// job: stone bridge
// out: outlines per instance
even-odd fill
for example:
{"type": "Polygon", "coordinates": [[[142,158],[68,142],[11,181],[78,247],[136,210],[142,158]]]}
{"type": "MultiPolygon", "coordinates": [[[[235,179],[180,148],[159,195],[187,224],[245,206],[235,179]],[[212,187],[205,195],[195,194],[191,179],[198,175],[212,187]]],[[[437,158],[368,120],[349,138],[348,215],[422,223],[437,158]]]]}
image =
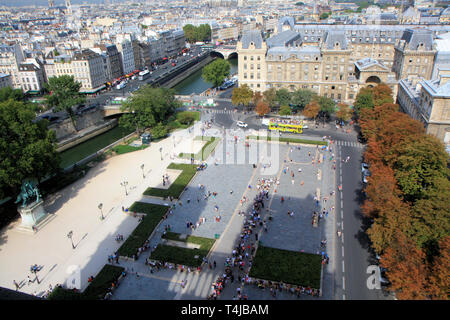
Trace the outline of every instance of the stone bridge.
{"type": "Polygon", "coordinates": [[[237,53],[236,46],[224,45],[226,46],[221,46],[214,48],[211,52],[212,56],[213,55],[215,54],[222,58],[227,59],[235,57],[237,57],[237,53]]]}

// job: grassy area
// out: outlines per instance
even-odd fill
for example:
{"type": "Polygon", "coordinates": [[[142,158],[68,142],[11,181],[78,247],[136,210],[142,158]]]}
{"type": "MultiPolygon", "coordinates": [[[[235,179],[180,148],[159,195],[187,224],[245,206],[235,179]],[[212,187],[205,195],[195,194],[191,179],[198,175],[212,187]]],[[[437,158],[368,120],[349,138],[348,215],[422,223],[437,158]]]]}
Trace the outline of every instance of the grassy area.
{"type": "Polygon", "coordinates": [[[278,138],[273,138],[273,140],[271,136],[248,136],[245,138],[249,139],[258,140],[277,141],[282,142],[297,143],[310,144],[319,145],[323,145],[327,146],[328,144],[326,141],[312,140],[293,138],[281,137],[277,139],[278,138]]]}
{"type": "Polygon", "coordinates": [[[193,158],[196,160],[205,161],[208,157],[213,151],[219,142],[219,138],[213,137],[211,137],[199,136],[195,138],[195,140],[200,141],[207,141],[205,145],[202,148],[197,154],[191,153],[181,153],[177,156],[184,159],[189,159],[193,158]]]}
{"type": "Polygon", "coordinates": [[[189,243],[196,244],[201,247],[197,249],[184,248],[166,245],[158,245],[154,252],[153,251],[151,255],[151,259],[159,260],[159,261],[175,263],[189,266],[193,267],[197,267],[201,265],[203,257],[207,255],[214,244],[216,240],[212,239],[193,236],[187,236],[186,239],[179,239],[180,234],[169,232],[165,235],[165,239],[179,241],[189,243]],[[196,255],[199,258],[195,258],[196,255]]]}
{"type": "Polygon", "coordinates": [[[120,139],[134,131],[134,130],[125,129],[117,125],[116,127],[108,131],[90,139],[78,145],[64,151],[60,152],[61,158],[61,162],[60,166],[64,168],[73,164],[81,160],[103,148],[120,139]]]}
{"type": "Polygon", "coordinates": [[[298,252],[265,247],[260,245],[257,250],[255,258],[253,262],[249,276],[251,277],[273,281],[281,281],[285,283],[306,286],[310,286],[317,289],[320,288],[321,266],[321,255],[298,252]]]}
{"type": "Polygon", "coordinates": [[[149,145],[147,145],[143,144],[142,146],[136,147],[128,145],[120,145],[116,146],[113,148],[111,149],[117,154],[123,154],[140,150],[146,149],[149,145]]]}
{"type": "Polygon", "coordinates": [[[171,163],[168,167],[168,169],[173,169],[182,170],[181,174],[177,178],[171,185],[168,189],[152,188],[148,188],[144,193],[144,195],[166,198],[169,196],[176,198],[180,195],[189,183],[197,171],[197,165],[185,164],[179,164],[171,163]]]}
{"type": "Polygon", "coordinates": [[[192,126],[193,122],[191,123],[184,123],[180,122],[181,119],[187,115],[191,115],[194,120],[194,122],[196,121],[200,121],[201,116],[200,112],[196,111],[180,111],[175,114],[174,118],[167,123],[167,127],[168,131],[172,131],[178,129],[185,129],[191,126],[192,126]]]}
{"type": "Polygon", "coordinates": [[[150,237],[151,234],[168,210],[167,206],[152,204],[141,202],[135,202],[129,209],[129,211],[134,212],[141,213],[145,213],[146,215],[140,223],[118,250],[118,254],[121,256],[126,256],[131,257],[137,253],[138,248],[142,246],[146,240],[150,237]]]}
{"type": "Polygon", "coordinates": [[[58,287],[54,289],[47,299],[52,300],[101,300],[106,294],[112,283],[118,279],[121,274],[125,269],[122,267],[110,265],[106,264],[102,269],[94,278],[94,279],[89,285],[83,293],[80,293],[70,289],[66,289],[58,287]]]}

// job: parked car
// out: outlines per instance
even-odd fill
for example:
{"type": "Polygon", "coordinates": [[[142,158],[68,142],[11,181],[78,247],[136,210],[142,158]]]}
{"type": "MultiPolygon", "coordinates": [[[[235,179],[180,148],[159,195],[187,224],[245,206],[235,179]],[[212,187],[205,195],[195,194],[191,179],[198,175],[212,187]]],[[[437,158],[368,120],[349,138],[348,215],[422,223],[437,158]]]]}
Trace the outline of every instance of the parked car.
{"type": "Polygon", "coordinates": [[[364,170],[369,170],[369,165],[368,164],[363,162],[362,165],[362,172],[366,171],[364,170]]]}

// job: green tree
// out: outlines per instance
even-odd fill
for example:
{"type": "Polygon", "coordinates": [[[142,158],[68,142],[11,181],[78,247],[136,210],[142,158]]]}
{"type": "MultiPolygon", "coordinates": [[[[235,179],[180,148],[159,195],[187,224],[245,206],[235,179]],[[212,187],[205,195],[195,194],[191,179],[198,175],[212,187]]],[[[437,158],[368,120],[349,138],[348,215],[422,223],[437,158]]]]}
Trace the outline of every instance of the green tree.
{"type": "Polygon", "coordinates": [[[333,114],[335,111],[335,107],[336,105],[333,99],[327,97],[321,96],[317,98],[317,101],[320,107],[320,111],[329,115],[333,114]]]}
{"type": "Polygon", "coordinates": [[[310,90],[306,89],[298,89],[291,94],[291,102],[294,106],[294,111],[296,111],[304,109],[312,100],[316,95],[316,93],[310,90]]]}
{"type": "Polygon", "coordinates": [[[7,194],[16,194],[25,178],[36,178],[39,182],[46,176],[57,172],[61,158],[56,150],[56,142],[55,133],[47,129],[48,121],[44,120],[33,122],[35,119],[35,114],[26,103],[10,100],[0,103],[0,130],[1,134],[0,145],[0,198],[4,198],[7,194]]]}
{"type": "Polygon", "coordinates": [[[282,116],[287,116],[292,114],[291,108],[288,106],[281,106],[280,108],[279,115],[282,116]]]}
{"type": "Polygon", "coordinates": [[[223,59],[217,59],[204,67],[202,73],[202,77],[204,80],[212,83],[214,87],[219,87],[230,74],[230,66],[229,62],[223,59]]]}
{"type": "Polygon", "coordinates": [[[48,107],[52,108],[56,111],[66,111],[70,118],[72,122],[74,128],[77,132],[76,123],[77,118],[73,109],[72,108],[76,106],[85,102],[86,98],[79,91],[81,87],[81,83],[75,81],[73,76],[65,75],[61,75],[63,76],[49,78],[49,80],[45,87],[50,93],[46,98],[45,101],[48,107]]]}
{"type": "Polygon", "coordinates": [[[340,103],[339,105],[338,103],[338,111],[336,112],[336,116],[339,120],[343,121],[347,121],[351,119],[352,115],[352,111],[348,105],[344,103],[340,103]]]}
{"type": "Polygon", "coordinates": [[[197,41],[210,41],[211,39],[211,28],[209,24],[202,24],[198,26],[197,31],[197,41]]]}
{"type": "Polygon", "coordinates": [[[152,138],[155,139],[163,138],[167,136],[168,132],[167,128],[160,122],[158,124],[151,129],[152,138]]]}
{"type": "Polygon", "coordinates": [[[327,19],[330,15],[330,13],[325,12],[321,14],[319,18],[321,19],[319,20],[322,20],[327,19]]]}
{"type": "Polygon", "coordinates": [[[181,106],[180,102],[176,100],[174,95],[175,91],[173,89],[163,88],[155,88],[148,86],[144,86],[139,90],[122,106],[121,110],[125,112],[119,120],[119,125],[128,129],[136,128],[137,134],[146,128],[152,127],[161,122],[164,123],[174,113],[177,108],[181,106]]]}
{"type": "Polygon", "coordinates": [[[358,114],[364,109],[373,109],[375,105],[374,102],[373,93],[371,89],[369,88],[361,88],[358,94],[357,95],[354,106],[356,111],[358,114]]]}
{"type": "Polygon", "coordinates": [[[247,107],[252,100],[253,98],[253,91],[248,87],[249,86],[245,84],[243,85],[233,89],[231,100],[233,105],[243,105],[247,107]]]}
{"type": "Polygon", "coordinates": [[[183,29],[185,37],[186,40],[191,43],[196,42],[197,37],[196,30],[197,30],[196,27],[191,24],[186,24],[188,25],[183,26],[183,29]]]}
{"type": "Polygon", "coordinates": [[[263,92],[263,97],[264,101],[268,103],[270,107],[271,107],[275,106],[276,102],[276,89],[272,87],[273,88],[267,89],[267,90],[263,92]]]}
{"type": "Polygon", "coordinates": [[[7,101],[5,100],[11,99],[17,101],[22,101],[24,97],[22,89],[13,89],[10,87],[5,87],[0,89],[0,102],[7,101]]]}
{"type": "Polygon", "coordinates": [[[290,104],[291,98],[291,92],[285,88],[282,88],[276,91],[276,99],[281,106],[285,106],[290,104]]]}

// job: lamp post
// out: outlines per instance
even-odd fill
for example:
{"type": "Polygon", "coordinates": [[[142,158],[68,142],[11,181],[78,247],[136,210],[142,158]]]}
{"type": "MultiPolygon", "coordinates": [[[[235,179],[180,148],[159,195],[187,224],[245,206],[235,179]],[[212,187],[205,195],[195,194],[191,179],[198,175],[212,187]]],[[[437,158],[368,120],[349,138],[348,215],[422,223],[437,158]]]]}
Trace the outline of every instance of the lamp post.
{"type": "Polygon", "coordinates": [[[132,110],[132,114],[133,114],[136,127],[136,132],[139,137],[139,130],[138,123],[136,119],[136,114],[135,110],[132,110]]]}
{"type": "Polygon", "coordinates": [[[143,164],[139,167],[141,167],[143,176],[143,179],[145,179],[144,166],[144,164],[143,164]]]}
{"type": "Polygon", "coordinates": [[[161,160],[163,160],[162,152],[163,148],[161,146],[159,149],[161,156],[161,160]]]}
{"type": "Polygon", "coordinates": [[[127,186],[128,185],[128,181],[124,180],[126,181],[124,181],[120,183],[122,187],[123,186],[125,188],[125,192],[127,196],[128,194],[126,185],[127,186]]]}
{"type": "Polygon", "coordinates": [[[39,285],[40,283],[40,281],[39,281],[37,273],[40,271],[40,267],[39,267],[36,265],[32,265],[30,268],[31,273],[34,273],[35,275],[36,280],[39,285]]]}
{"type": "Polygon", "coordinates": [[[75,249],[75,248],[72,237],[73,235],[73,231],[70,231],[67,235],[67,237],[71,240],[72,248],[75,249]]]}
{"type": "Polygon", "coordinates": [[[98,206],[99,210],[100,208],[101,214],[101,220],[105,219],[104,218],[102,208],[103,208],[103,204],[101,202],[98,206]]]}

